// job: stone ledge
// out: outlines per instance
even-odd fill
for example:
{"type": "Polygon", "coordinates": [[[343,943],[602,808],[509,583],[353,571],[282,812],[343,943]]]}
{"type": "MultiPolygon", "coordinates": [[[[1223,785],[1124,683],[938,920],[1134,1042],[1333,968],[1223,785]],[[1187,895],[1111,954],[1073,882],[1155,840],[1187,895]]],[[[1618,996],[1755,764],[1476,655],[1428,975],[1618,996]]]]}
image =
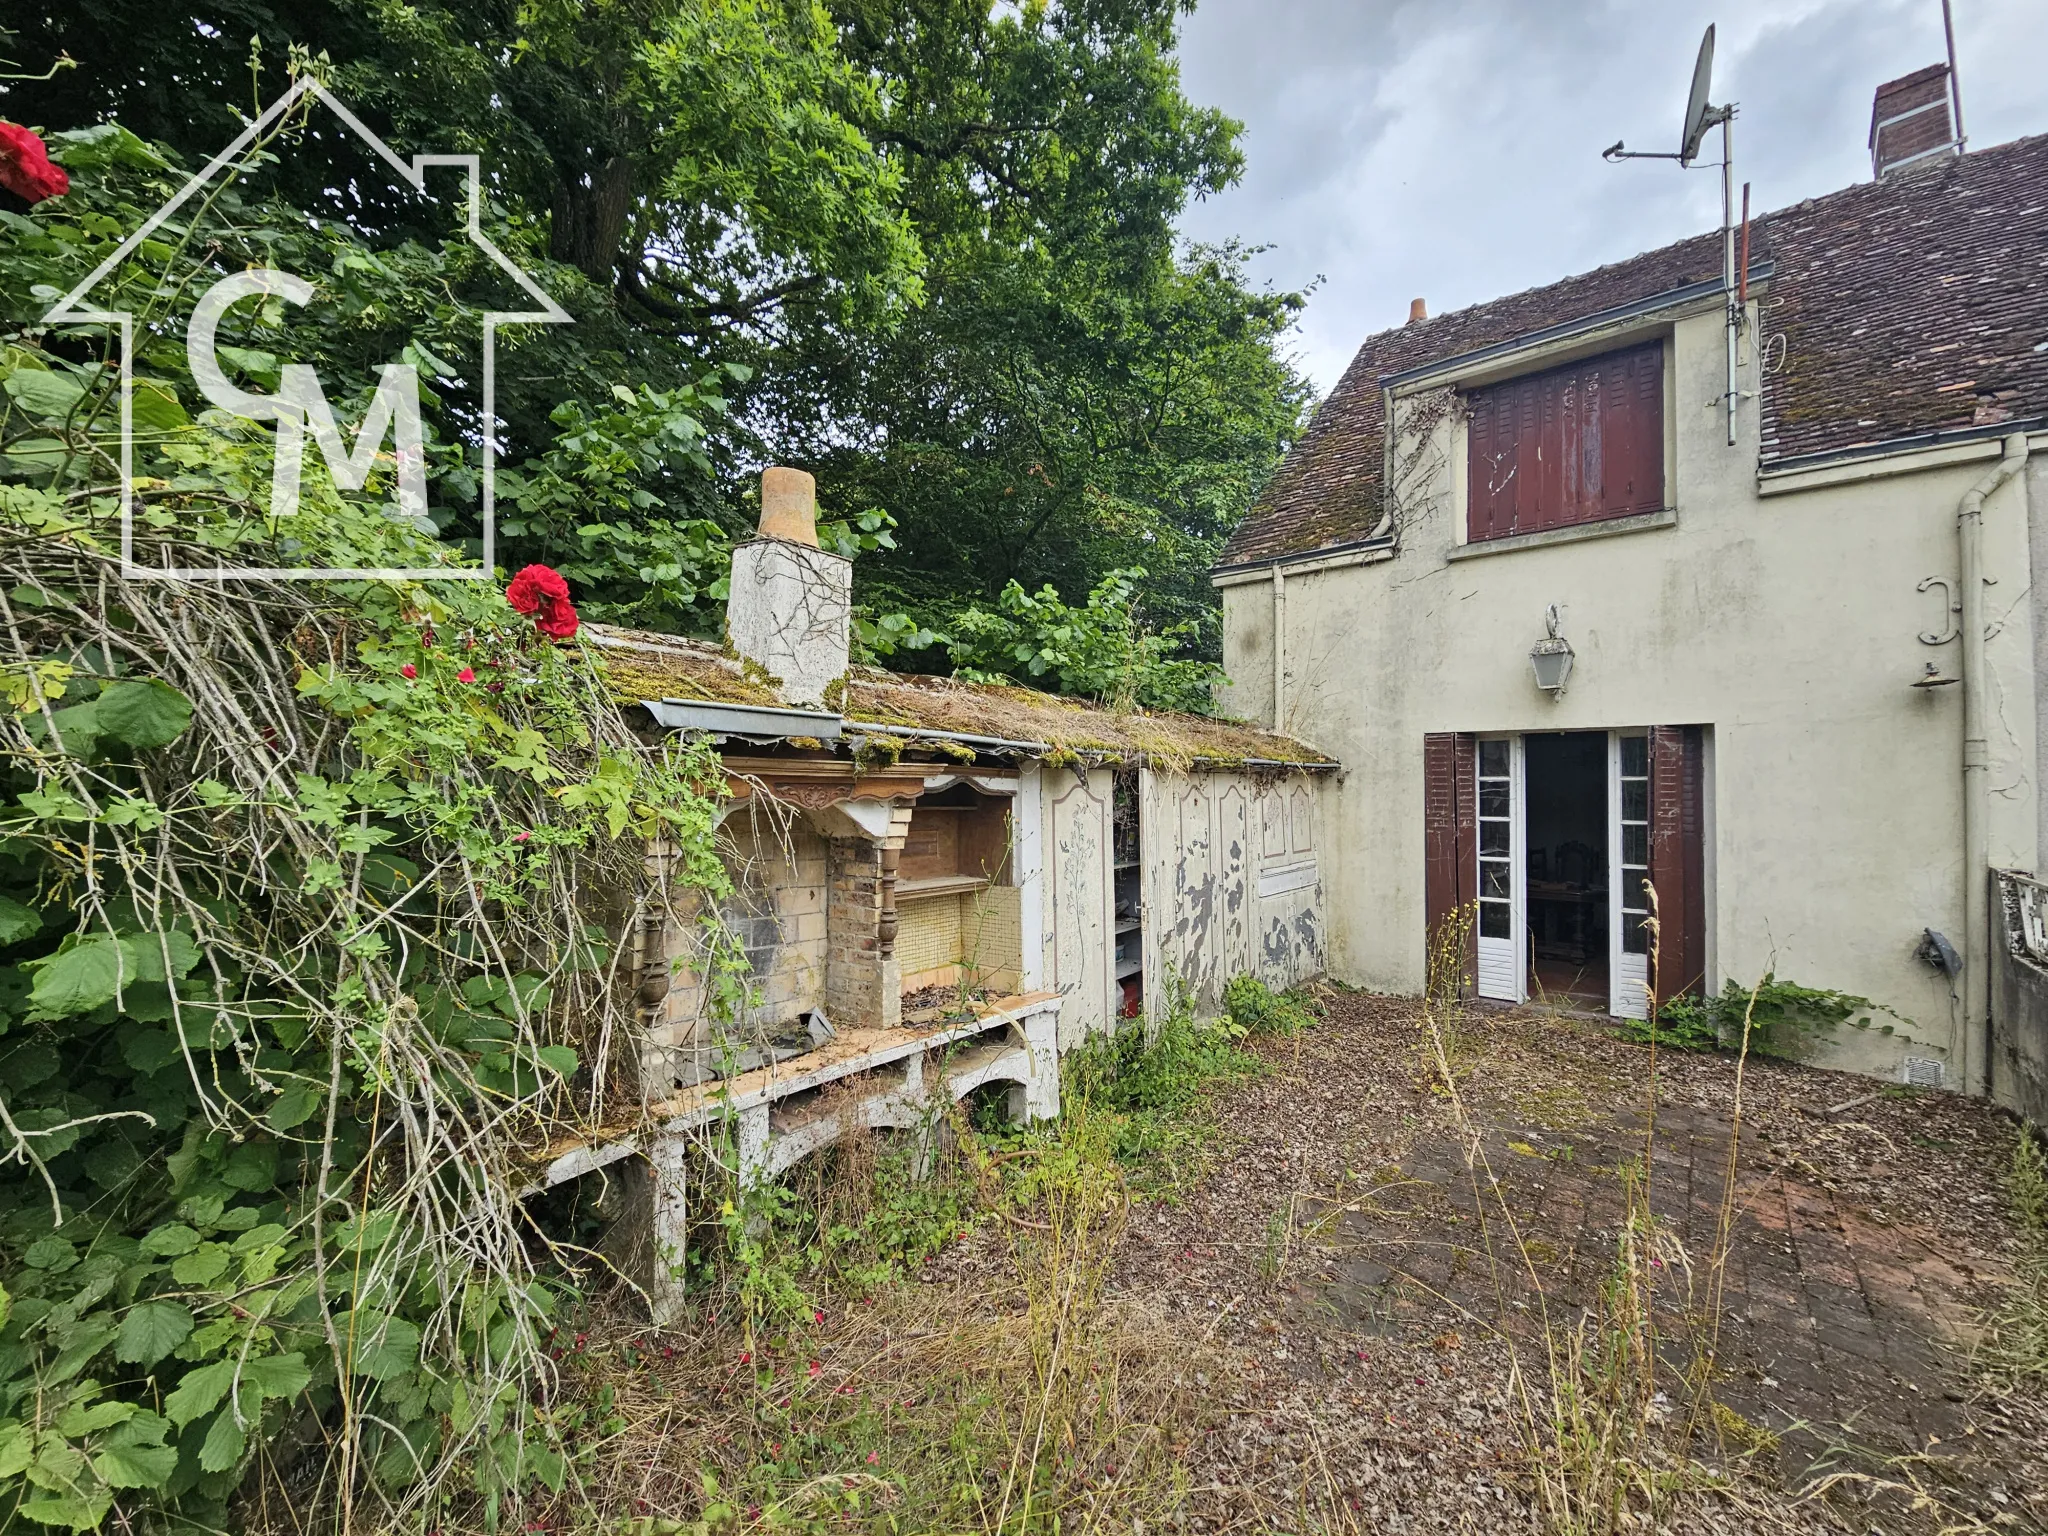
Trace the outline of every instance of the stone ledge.
{"type": "Polygon", "coordinates": [[[1674,508],[1659,511],[1513,535],[1455,546],[1445,556],[1448,563],[1523,550],[1675,527],[1679,516],[1674,508]]]}

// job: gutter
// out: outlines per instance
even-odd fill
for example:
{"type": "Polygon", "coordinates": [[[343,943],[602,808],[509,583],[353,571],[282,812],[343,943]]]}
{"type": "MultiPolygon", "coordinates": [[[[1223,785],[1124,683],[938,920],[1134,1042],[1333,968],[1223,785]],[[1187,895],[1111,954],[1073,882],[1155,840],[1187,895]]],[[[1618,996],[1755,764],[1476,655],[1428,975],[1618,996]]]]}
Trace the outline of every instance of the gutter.
{"type": "Polygon", "coordinates": [[[640,701],[657,722],[666,728],[704,731],[709,733],[776,738],[805,735],[826,742],[840,739],[843,719],[838,714],[758,705],[742,705],[719,702],[665,699],[640,701]]]}
{"type": "Polygon", "coordinates": [[[1258,579],[1259,574],[1275,568],[1302,566],[1302,570],[1289,570],[1294,575],[1310,574],[1328,564],[1363,563],[1382,551],[1391,559],[1396,541],[1391,535],[1379,535],[1261,558],[1212,567],[1210,577],[1212,586],[1220,587],[1258,579]]]}
{"type": "Polygon", "coordinates": [[[2014,432],[2005,439],[2003,456],[1961,497],[1956,514],[1961,573],[1960,616],[1964,721],[1962,747],[1964,818],[1963,878],[1965,883],[1964,1034],[1961,1050],[1965,1092],[1978,1096],[1988,1094],[1991,1037],[1989,1003],[1989,754],[1986,721],[1988,687],[1982,538],[1984,502],[2025,467],[2029,452],[2026,432],[2014,432]]]}
{"type": "MultiPolygon", "coordinates": [[[[1052,743],[1018,740],[924,728],[893,726],[850,720],[845,723],[846,735],[882,734],[912,740],[947,741],[989,750],[1021,752],[1042,758],[1058,750],[1052,743]]],[[[1337,762],[1320,760],[1303,761],[1254,757],[1236,757],[1226,758],[1193,754],[1191,762],[1222,767],[1244,767],[1311,772],[1332,772],[1341,767],[1337,762]]],[[[1070,749],[1076,757],[1099,759],[1122,756],[1115,749],[1097,748],[1093,749],[1070,749]]]]}

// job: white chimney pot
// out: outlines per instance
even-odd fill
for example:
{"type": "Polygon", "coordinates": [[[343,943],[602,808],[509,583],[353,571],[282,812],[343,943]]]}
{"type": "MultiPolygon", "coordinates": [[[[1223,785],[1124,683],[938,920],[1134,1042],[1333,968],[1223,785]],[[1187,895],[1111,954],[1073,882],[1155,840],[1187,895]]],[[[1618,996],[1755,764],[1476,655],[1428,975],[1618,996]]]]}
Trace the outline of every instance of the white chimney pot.
{"type": "MultiPolygon", "coordinates": [[[[763,536],[737,546],[732,556],[726,625],[728,641],[737,654],[773,675],[782,702],[792,707],[823,707],[828,690],[846,675],[850,657],[851,561],[814,545],[769,533],[770,519],[764,515],[763,536]]],[[[779,504],[793,499],[794,472],[771,470],[764,474],[764,509],[772,490],[779,504]]],[[[801,476],[801,489],[808,493],[810,476],[801,476]]],[[[780,505],[778,515],[787,518],[793,509],[780,505]]],[[[812,517],[799,517],[808,526],[812,517]]]]}

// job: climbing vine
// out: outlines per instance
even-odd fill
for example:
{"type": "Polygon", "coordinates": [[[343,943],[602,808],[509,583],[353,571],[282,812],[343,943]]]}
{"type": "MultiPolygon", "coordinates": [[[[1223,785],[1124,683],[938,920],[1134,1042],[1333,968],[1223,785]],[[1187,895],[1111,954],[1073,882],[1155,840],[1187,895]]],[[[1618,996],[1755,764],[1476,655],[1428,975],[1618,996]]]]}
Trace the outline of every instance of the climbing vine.
{"type": "MultiPolygon", "coordinates": [[[[223,1525],[252,1497],[281,1497],[337,1528],[394,1526],[453,1497],[473,1498],[491,1520],[535,1484],[559,1489],[574,1472],[560,1439],[546,1338],[569,1293],[516,1201],[523,1164],[559,1135],[635,1112],[635,989],[615,937],[688,889],[722,897],[726,876],[711,846],[721,780],[707,748],[644,745],[626,726],[559,582],[526,571],[506,598],[501,581],[150,581],[135,569],[214,565],[459,569],[460,556],[417,519],[394,516],[391,462],[345,494],[309,460],[296,517],[269,517],[270,438],[219,412],[197,413],[170,346],[197,281],[166,289],[144,265],[139,288],[134,567],[121,561],[116,336],[106,325],[17,329],[7,338],[0,517],[0,1019],[0,1237],[0,1528],[223,1525]]],[[[73,165],[147,151],[111,130],[76,138],[73,165]]],[[[226,234],[146,259],[233,261],[226,234]]],[[[54,278],[67,261],[42,249],[29,258],[54,278]]],[[[428,446],[441,468],[460,468],[458,450],[428,446]]]]}

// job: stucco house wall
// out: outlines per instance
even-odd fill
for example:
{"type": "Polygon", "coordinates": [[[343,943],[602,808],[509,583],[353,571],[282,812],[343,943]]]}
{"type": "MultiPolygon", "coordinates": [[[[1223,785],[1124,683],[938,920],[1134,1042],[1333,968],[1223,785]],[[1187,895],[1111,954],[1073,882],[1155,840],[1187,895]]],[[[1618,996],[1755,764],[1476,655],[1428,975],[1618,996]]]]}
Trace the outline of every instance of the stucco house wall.
{"type": "MultiPolygon", "coordinates": [[[[1278,598],[1269,572],[1221,574],[1230,711],[1317,741],[1346,765],[1326,790],[1328,968],[1339,979],[1378,990],[1419,992],[1425,971],[1423,735],[1428,732],[1549,732],[1692,723],[1706,727],[1708,983],[1776,976],[1871,997],[1912,1021],[1891,1038],[1844,1029],[1819,1052],[1832,1065],[1890,1073],[1907,1053],[1958,1063],[1957,1006],[1947,980],[1912,953],[1929,927],[1963,947],[1962,689],[1911,687],[1930,660],[1954,677],[1958,645],[1923,645],[1918,634],[1947,627],[1941,589],[1918,590],[1925,577],[1958,578],[1957,501],[2000,453],[1995,440],[1779,478],[1760,492],[1757,409],[1744,399],[1734,448],[1723,440],[1724,335],[1719,304],[1575,346],[1577,354],[1665,332],[1668,516],[1621,534],[1594,524],[1552,544],[1484,551],[1464,547],[1463,425],[1436,386],[1393,402],[1397,548],[1289,561],[1278,598]],[[1528,654],[1553,603],[1577,658],[1567,689],[1555,699],[1534,687],[1528,654]],[[1276,612],[1284,664],[1276,717],[1273,661],[1276,612]]],[[[2031,570],[2047,565],[2040,460],[1985,504],[1992,865],[2036,867],[2041,753],[2031,570]]],[[[1456,382],[1460,387],[1557,359],[1534,352],[1456,382]]],[[[1757,361],[1745,344],[1740,387],[1758,389],[1757,361]]]]}

